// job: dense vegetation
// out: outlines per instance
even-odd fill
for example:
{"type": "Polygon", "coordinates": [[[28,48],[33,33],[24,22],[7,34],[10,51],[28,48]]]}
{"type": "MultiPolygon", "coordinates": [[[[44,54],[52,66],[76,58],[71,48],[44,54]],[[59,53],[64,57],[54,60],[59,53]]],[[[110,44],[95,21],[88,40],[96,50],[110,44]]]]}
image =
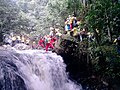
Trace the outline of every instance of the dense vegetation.
{"type": "Polygon", "coordinates": [[[44,29],[48,28],[51,24],[49,23],[47,19],[48,19],[48,14],[50,14],[46,11],[48,11],[46,7],[47,7],[48,1],[49,0],[1,0],[0,3],[0,29],[1,27],[0,31],[3,32],[8,33],[13,32],[17,33],[24,32],[34,34],[36,35],[36,33],[40,33],[44,34],[47,32],[44,29]]]}
{"type": "MultiPolygon", "coordinates": [[[[87,2],[87,5],[84,4],[77,8],[80,13],[77,17],[81,19],[82,22],[80,26],[83,27],[88,27],[88,31],[94,33],[95,39],[95,41],[93,42],[88,42],[88,40],[84,40],[84,42],[76,45],[78,46],[77,48],[73,45],[75,44],[74,42],[69,46],[63,45],[65,51],[67,49],[68,54],[65,52],[66,56],[62,55],[66,58],[67,56],[66,63],[69,65],[68,68],[72,73],[71,76],[79,82],[79,78],[81,80],[83,81],[80,81],[82,83],[87,81],[86,86],[89,81],[89,83],[90,87],[95,89],[95,88],[99,89],[106,88],[106,87],[110,89],[113,88],[118,89],[113,86],[118,85],[119,87],[120,75],[120,57],[118,52],[116,43],[113,43],[116,37],[117,38],[120,34],[119,30],[120,26],[120,5],[119,1],[105,0],[99,0],[95,1],[91,0],[93,1],[87,2]],[[68,58],[73,61],[69,61],[67,60],[68,58]],[[71,69],[72,66],[77,67],[71,69]],[[91,81],[87,80],[91,78],[92,78],[91,81]],[[85,78],[80,75],[86,76],[85,78]],[[81,74],[82,71],[85,74],[81,74]],[[97,80],[94,82],[93,78],[94,79],[97,80]],[[76,77],[73,76],[77,75],[76,76],[76,77]],[[73,48],[75,49],[70,49],[73,48]],[[87,56],[87,60],[86,58],[87,56]],[[70,64],[71,62],[71,66],[70,64]],[[84,70],[83,68],[84,66],[84,70]],[[76,73],[75,71],[76,69],[76,73]],[[87,75],[86,73],[87,71],[87,75]]],[[[70,9],[72,11],[70,8],[70,7],[74,7],[71,5],[67,8],[70,9]]],[[[70,42],[69,40],[67,41],[63,41],[66,42],[70,42]]],[[[67,0],[70,1],[71,3],[71,0],[67,0]]]]}
{"type": "MultiPolygon", "coordinates": [[[[12,32],[17,33],[21,33],[25,32],[33,35],[43,34],[48,33],[48,29],[51,25],[53,26],[57,24],[61,27],[63,28],[64,26],[64,19],[66,19],[67,18],[69,14],[73,14],[77,16],[77,18],[81,20],[80,28],[86,26],[88,29],[88,31],[94,33],[95,41],[93,42],[88,42],[88,40],[85,40],[81,43],[72,42],[68,40],[69,44],[66,49],[66,45],[60,46],[65,49],[64,50],[64,56],[74,61],[65,62],[68,63],[73,63],[75,67],[76,65],[77,70],[74,76],[70,76],[77,80],[81,83],[89,78],[93,76],[100,80],[97,81],[102,81],[102,83],[106,83],[105,86],[110,86],[111,84],[120,86],[119,85],[120,79],[120,55],[117,51],[115,42],[113,44],[114,39],[118,37],[120,34],[120,1],[118,0],[88,0],[88,2],[84,2],[87,0],[0,0],[0,40],[1,38],[0,42],[2,42],[2,35],[5,33],[10,33],[12,32]],[[86,77],[83,78],[83,77],[79,75],[85,75],[86,73],[86,77]],[[82,79],[78,80],[80,76],[82,79]],[[81,74],[81,72],[83,73],[85,74],[81,74]],[[81,68],[82,66],[82,69],[78,69],[81,68]],[[73,47],[73,49],[70,48],[73,47]]],[[[73,74],[75,70],[76,69],[68,67],[73,74]]],[[[93,88],[98,88],[99,84],[95,85],[96,81],[93,85],[92,83],[91,85],[96,87],[93,88]]],[[[62,42],[67,42],[67,41],[63,39],[62,42]]]]}
{"type": "Polygon", "coordinates": [[[109,0],[98,0],[97,2],[93,2],[89,7],[88,11],[84,19],[85,19],[85,22],[89,28],[89,30],[95,33],[95,36],[96,42],[92,43],[89,44],[89,48],[88,48],[90,53],[91,57],[90,57],[92,61],[94,73],[95,73],[102,79],[107,81],[108,82],[113,84],[118,83],[117,80],[119,81],[120,79],[120,57],[118,52],[117,51],[115,43],[113,43],[114,39],[118,37],[120,34],[119,30],[120,26],[120,3],[113,1],[113,2],[109,0]],[[98,32],[95,30],[98,29],[98,32]]]}

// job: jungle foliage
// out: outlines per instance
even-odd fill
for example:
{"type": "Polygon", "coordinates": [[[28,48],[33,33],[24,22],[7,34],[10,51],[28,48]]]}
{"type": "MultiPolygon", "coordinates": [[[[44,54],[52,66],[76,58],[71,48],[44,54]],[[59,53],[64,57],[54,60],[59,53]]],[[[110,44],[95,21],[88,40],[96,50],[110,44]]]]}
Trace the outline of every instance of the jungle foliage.
{"type": "Polygon", "coordinates": [[[47,10],[47,6],[48,0],[0,0],[0,31],[4,33],[8,33],[8,34],[12,32],[17,33],[25,32],[25,33],[37,35],[41,33],[44,34],[48,32],[47,30],[48,30],[47,28],[51,25],[48,21],[47,19],[49,11],[48,13],[47,10]]]}
{"type": "Polygon", "coordinates": [[[85,18],[84,19],[86,24],[91,32],[94,32],[95,38],[95,42],[89,43],[89,48],[92,61],[93,59],[94,65],[96,67],[94,67],[97,72],[104,77],[104,76],[108,76],[112,78],[120,77],[120,71],[119,73],[120,65],[120,59],[118,51],[117,53],[116,45],[117,44],[113,43],[114,39],[118,37],[120,34],[120,11],[120,3],[110,0],[96,0],[98,1],[94,2],[88,6],[89,8],[85,18]]]}
{"type": "MultiPolygon", "coordinates": [[[[98,78],[102,82],[107,82],[109,88],[113,88],[110,86],[115,86],[113,85],[118,84],[119,87],[120,75],[120,54],[117,50],[117,43],[114,43],[114,41],[120,34],[120,1],[118,0],[89,0],[85,6],[82,2],[80,5],[77,9],[77,12],[81,11],[77,17],[79,17],[80,18],[82,22],[81,21],[80,27],[88,26],[88,31],[94,34],[95,40],[92,42],[88,42],[90,41],[86,40],[78,45],[77,49],[74,50],[77,52],[73,52],[77,54],[72,54],[72,52],[71,52],[73,59],[77,56],[77,60],[82,60],[83,56],[81,59],[81,53],[83,53],[84,54],[87,48],[87,53],[90,60],[89,64],[86,66],[90,66],[87,68],[91,68],[87,71],[88,73],[88,74],[92,75],[98,78]],[[82,46],[86,46],[86,49],[84,50],[85,47],[82,46]],[[91,65],[92,63],[92,67],[91,65]]],[[[66,9],[69,9],[68,12],[73,10],[70,9],[74,9],[73,6],[73,5],[77,6],[73,3],[71,4],[70,5],[71,1],[75,2],[73,1],[75,0],[68,0],[68,6],[70,6],[66,9]]],[[[96,89],[98,89],[99,83],[98,86],[95,86],[96,89]]],[[[77,63],[81,63],[80,61],[76,61],[77,63]]],[[[70,53],[68,49],[65,49],[69,52],[67,53],[70,53]]],[[[92,87],[94,87],[95,83],[94,84],[92,87]]],[[[79,73],[78,71],[77,75],[79,73]]],[[[67,47],[69,47],[68,45],[67,47]]]]}
{"type": "MultiPolygon", "coordinates": [[[[87,73],[93,74],[99,77],[107,82],[109,82],[109,80],[113,80],[113,82],[117,83],[117,80],[120,81],[120,55],[117,51],[115,42],[113,44],[114,39],[118,37],[120,34],[120,1],[118,0],[0,0],[0,36],[2,39],[2,33],[9,33],[14,32],[19,33],[22,31],[24,31],[30,34],[34,34],[37,35],[41,33],[42,35],[47,33],[50,31],[46,30],[52,25],[53,27],[58,22],[60,26],[64,27],[64,21],[68,16],[73,14],[77,16],[81,21],[80,27],[82,27],[87,26],[89,31],[89,32],[94,33],[95,39],[95,41],[91,42],[85,41],[76,46],[74,50],[70,53],[74,56],[78,59],[77,60],[82,58],[80,53],[86,52],[90,59],[90,63],[92,63],[92,68],[90,65],[90,70],[92,70],[87,73]],[[81,46],[85,46],[86,45],[85,49],[81,46]]],[[[77,62],[80,63],[80,61],[77,62]]],[[[71,45],[70,48],[72,47],[71,45]]]]}

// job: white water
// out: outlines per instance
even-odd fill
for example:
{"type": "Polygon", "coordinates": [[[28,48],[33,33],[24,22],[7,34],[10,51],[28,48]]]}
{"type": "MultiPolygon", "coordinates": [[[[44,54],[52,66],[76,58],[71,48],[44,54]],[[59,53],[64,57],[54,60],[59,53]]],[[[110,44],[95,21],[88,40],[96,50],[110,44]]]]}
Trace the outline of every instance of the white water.
{"type": "Polygon", "coordinates": [[[61,57],[54,53],[50,52],[34,50],[27,50],[25,51],[19,51],[20,54],[21,52],[21,56],[23,59],[23,61],[19,61],[19,60],[15,63],[20,67],[19,70],[20,68],[20,73],[22,73],[22,77],[23,77],[26,84],[29,90],[80,90],[81,88],[81,87],[76,85],[68,79],[67,75],[65,71],[65,67],[66,67],[64,63],[63,64],[63,59],[61,57]]]}
{"type": "MultiPolygon", "coordinates": [[[[56,54],[57,53],[48,52],[41,50],[24,50],[20,51],[18,50],[13,52],[15,53],[10,56],[15,59],[12,59],[13,63],[17,66],[18,70],[16,73],[18,75],[24,80],[27,90],[82,90],[81,86],[76,85],[75,83],[69,80],[67,75],[65,71],[66,71],[65,69],[66,65],[63,62],[63,61],[62,57],[56,54]]],[[[5,90],[7,89],[2,89],[5,90]]],[[[12,90],[14,90],[13,88],[12,90]]]]}

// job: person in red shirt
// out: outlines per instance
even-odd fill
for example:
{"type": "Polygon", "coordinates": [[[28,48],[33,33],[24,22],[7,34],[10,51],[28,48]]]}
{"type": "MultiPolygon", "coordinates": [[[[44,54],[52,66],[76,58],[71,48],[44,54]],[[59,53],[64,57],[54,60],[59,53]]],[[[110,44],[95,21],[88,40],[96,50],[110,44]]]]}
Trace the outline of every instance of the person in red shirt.
{"type": "Polygon", "coordinates": [[[50,43],[54,46],[55,42],[57,39],[56,37],[51,37],[50,43]]]}
{"type": "Polygon", "coordinates": [[[49,47],[50,48],[54,49],[54,46],[53,46],[55,38],[54,39],[52,38],[48,35],[46,39],[46,50],[47,52],[49,47]]]}
{"type": "Polygon", "coordinates": [[[44,39],[45,38],[41,37],[38,43],[38,45],[42,47],[43,49],[45,47],[44,43],[44,39]]]}

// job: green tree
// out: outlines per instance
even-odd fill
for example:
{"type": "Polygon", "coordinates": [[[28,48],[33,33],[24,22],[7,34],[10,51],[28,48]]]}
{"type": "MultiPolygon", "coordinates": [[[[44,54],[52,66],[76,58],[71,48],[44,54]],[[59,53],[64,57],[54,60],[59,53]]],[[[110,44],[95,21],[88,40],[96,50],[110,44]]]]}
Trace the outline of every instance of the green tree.
{"type": "Polygon", "coordinates": [[[35,34],[37,35],[41,33],[42,34],[44,34],[48,32],[46,29],[47,28],[50,26],[50,22],[49,24],[47,20],[48,14],[47,16],[48,12],[47,9],[46,9],[48,1],[49,0],[26,0],[28,1],[24,0],[1,0],[0,3],[0,28],[1,32],[6,33],[14,32],[17,33],[23,32],[23,31],[27,33],[33,32],[37,32],[35,34]]]}
{"type": "Polygon", "coordinates": [[[61,27],[62,26],[64,25],[64,20],[69,14],[67,8],[67,0],[49,0],[48,5],[48,9],[47,9],[49,12],[48,18],[47,16],[49,22],[51,22],[53,26],[57,24],[55,23],[59,23],[61,27]]]}
{"type": "Polygon", "coordinates": [[[17,19],[19,10],[18,9],[14,3],[15,2],[12,2],[8,0],[4,0],[0,1],[0,30],[3,32],[7,32],[13,29],[15,26],[16,21],[15,20],[17,19]]]}
{"type": "Polygon", "coordinates": [[[92,4],[91,5],[91,6],[86,16],[86,21],[88,26],[89,24],[89,28],[93,30],[96,34],[96,40],[98,36],[99,38],[100,39],[96,41],[100,41],[97,43],[101,43],[101,44],[105,42],[106,42],[106,40],[112,41],[113,40],[115,35],[118,36],[120,34],[119,32],[120,14],[119,12],[120,8],[120,4],[118,3],[113,3],[112,1],[108,0],[99,0],[97,1],[92,4]],[[99,35],[97,35],[96,29],[100,30],[99,31],[99,35]]]}
{"type": "Polygon", "coordinates": [[[75,14],[73,15],[78,16],[80,13],[81,4],[82,4],[81,0],[68,0],[67,4],[68,2],[68,7],[67,8],[70,14],[75,14]]]}
{"type": "Polygon", "coordinates": [[[120,68],[119,63],[120,65],[120,58],[118,53],[116,49],[114,44],[113,43],[114,39],[118,37],[120,34],[119,30],[120,26],[120,3],[116,2],[114,2],[111,0],[98,0],[91,3],[85,18],[83,19],[86,21],[84,21],[88,27],[90,31],[94,33],[95,38],[95,42],[93,42],[89,43],[89,51],[91,56],[93,67],[93,71],[99,76],[105,80],[108,78],[113,80],[113,82],[117,80],[116,79],[120,78],[120,72],[119,72],[118,68],[120,68]],[[116,71],[117,69],[118,71],[116,71]]]}

